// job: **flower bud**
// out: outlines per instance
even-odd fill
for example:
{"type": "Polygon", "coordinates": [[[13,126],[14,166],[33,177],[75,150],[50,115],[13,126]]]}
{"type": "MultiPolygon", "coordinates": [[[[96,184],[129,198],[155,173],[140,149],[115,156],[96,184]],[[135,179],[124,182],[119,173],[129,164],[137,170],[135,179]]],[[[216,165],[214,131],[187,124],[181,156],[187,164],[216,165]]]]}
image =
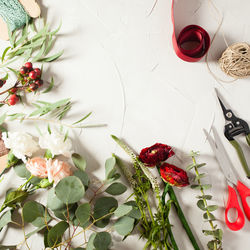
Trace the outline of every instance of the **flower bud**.
{"type": "Polygon", "coordinates": [[[163,163],[160,167],[160,174],[164,182],[168,183],[173,186],[183,187],[189,185],[189,182],[187,174],[185,171],[173,165],[167,163],[163,163]]]}
{"type": "Polygon", "coordinates": [[[50,183],[49,180],[47,178],[46,179],[42,179],[38,185],[38,187],[42,188],[46,188],[52,185],[51,181],[50,183]]]}

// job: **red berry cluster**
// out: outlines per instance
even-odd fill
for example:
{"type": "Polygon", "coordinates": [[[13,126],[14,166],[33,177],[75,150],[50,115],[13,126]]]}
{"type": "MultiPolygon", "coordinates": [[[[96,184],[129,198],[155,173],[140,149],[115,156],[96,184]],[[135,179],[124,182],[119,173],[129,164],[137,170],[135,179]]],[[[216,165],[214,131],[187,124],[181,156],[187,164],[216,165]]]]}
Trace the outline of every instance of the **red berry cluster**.
{"type": "Polygon", "coordinates": [[[26,62],[21,68],[19,71],[19,80],[22,84],[23,85],[27,86],[26,90],[30,92],[33,92],[43,85],[43,81],[41,78],[41,72],[40,68],[34,68],[33,70],[33,66],[31,62],[26,62]]]}

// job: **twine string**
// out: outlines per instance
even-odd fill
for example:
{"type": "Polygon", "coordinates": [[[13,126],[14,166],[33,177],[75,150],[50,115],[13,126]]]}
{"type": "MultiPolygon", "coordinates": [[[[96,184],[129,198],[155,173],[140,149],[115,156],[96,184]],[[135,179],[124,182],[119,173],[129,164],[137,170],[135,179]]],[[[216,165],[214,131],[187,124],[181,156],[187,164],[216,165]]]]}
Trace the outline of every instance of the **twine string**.
{"type": "Polygon", "coordinates": [[[27,20],[29,20],[29,17],[27,13],[24,9],[20,2],[17,0],[0,0],[0,15],[7,24],[9,27],[10,31],[14,31],[14,30],[19,28],[25,25],[27,20]]]}

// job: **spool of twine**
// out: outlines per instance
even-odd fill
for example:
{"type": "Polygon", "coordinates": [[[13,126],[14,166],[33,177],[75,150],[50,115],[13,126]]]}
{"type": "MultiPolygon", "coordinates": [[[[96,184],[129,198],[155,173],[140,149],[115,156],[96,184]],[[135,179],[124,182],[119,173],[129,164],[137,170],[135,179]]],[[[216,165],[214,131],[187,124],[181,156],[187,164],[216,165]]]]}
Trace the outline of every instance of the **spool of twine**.
{"type": "Polygon", "coordinates": [[[219,59],[219,63],[220,67],[224,73],[225,72],[228,75],[236,79],[240,79],[249,77],[250,75],[250,45],[246,43],[235,43],[228,47],[222,54],[221,58],[219,59]]]}

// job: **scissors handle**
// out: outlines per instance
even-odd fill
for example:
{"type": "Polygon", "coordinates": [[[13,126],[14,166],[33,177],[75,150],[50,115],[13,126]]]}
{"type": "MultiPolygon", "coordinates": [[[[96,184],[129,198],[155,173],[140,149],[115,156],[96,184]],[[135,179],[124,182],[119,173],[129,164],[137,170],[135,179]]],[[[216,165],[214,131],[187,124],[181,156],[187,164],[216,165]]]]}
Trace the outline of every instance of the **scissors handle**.
{"type": "Polygon", "coordinates": [[[243,207],[245,214],[248,219],[249,221],[250,219],[250,208],[247,202],[246,198],[249,196],[250,196],[250,189],[241,182],[239,180],[237,183],[237,189],[240,195],[243,207]]]}
{"type": "Polygon", "coordinates": [[[230,229],[234,231],[238,231],[239,230],[243,227],[245,222],[245,218],[238,201],[236,192],[229,184],[228,187],[228,199],[225,211],[225,220],[228,227],[230,229]],[[231,208],[235,208],[237,211],[237,216],[238,216],[235,222],[230,222],[228,218],[228,213],[231,208]]]}
{"type": "Polygon", "coordinates": [[[246,140],[249,146],[250,146],[250,134],[247,134],[246,136],[246,140]]]}

